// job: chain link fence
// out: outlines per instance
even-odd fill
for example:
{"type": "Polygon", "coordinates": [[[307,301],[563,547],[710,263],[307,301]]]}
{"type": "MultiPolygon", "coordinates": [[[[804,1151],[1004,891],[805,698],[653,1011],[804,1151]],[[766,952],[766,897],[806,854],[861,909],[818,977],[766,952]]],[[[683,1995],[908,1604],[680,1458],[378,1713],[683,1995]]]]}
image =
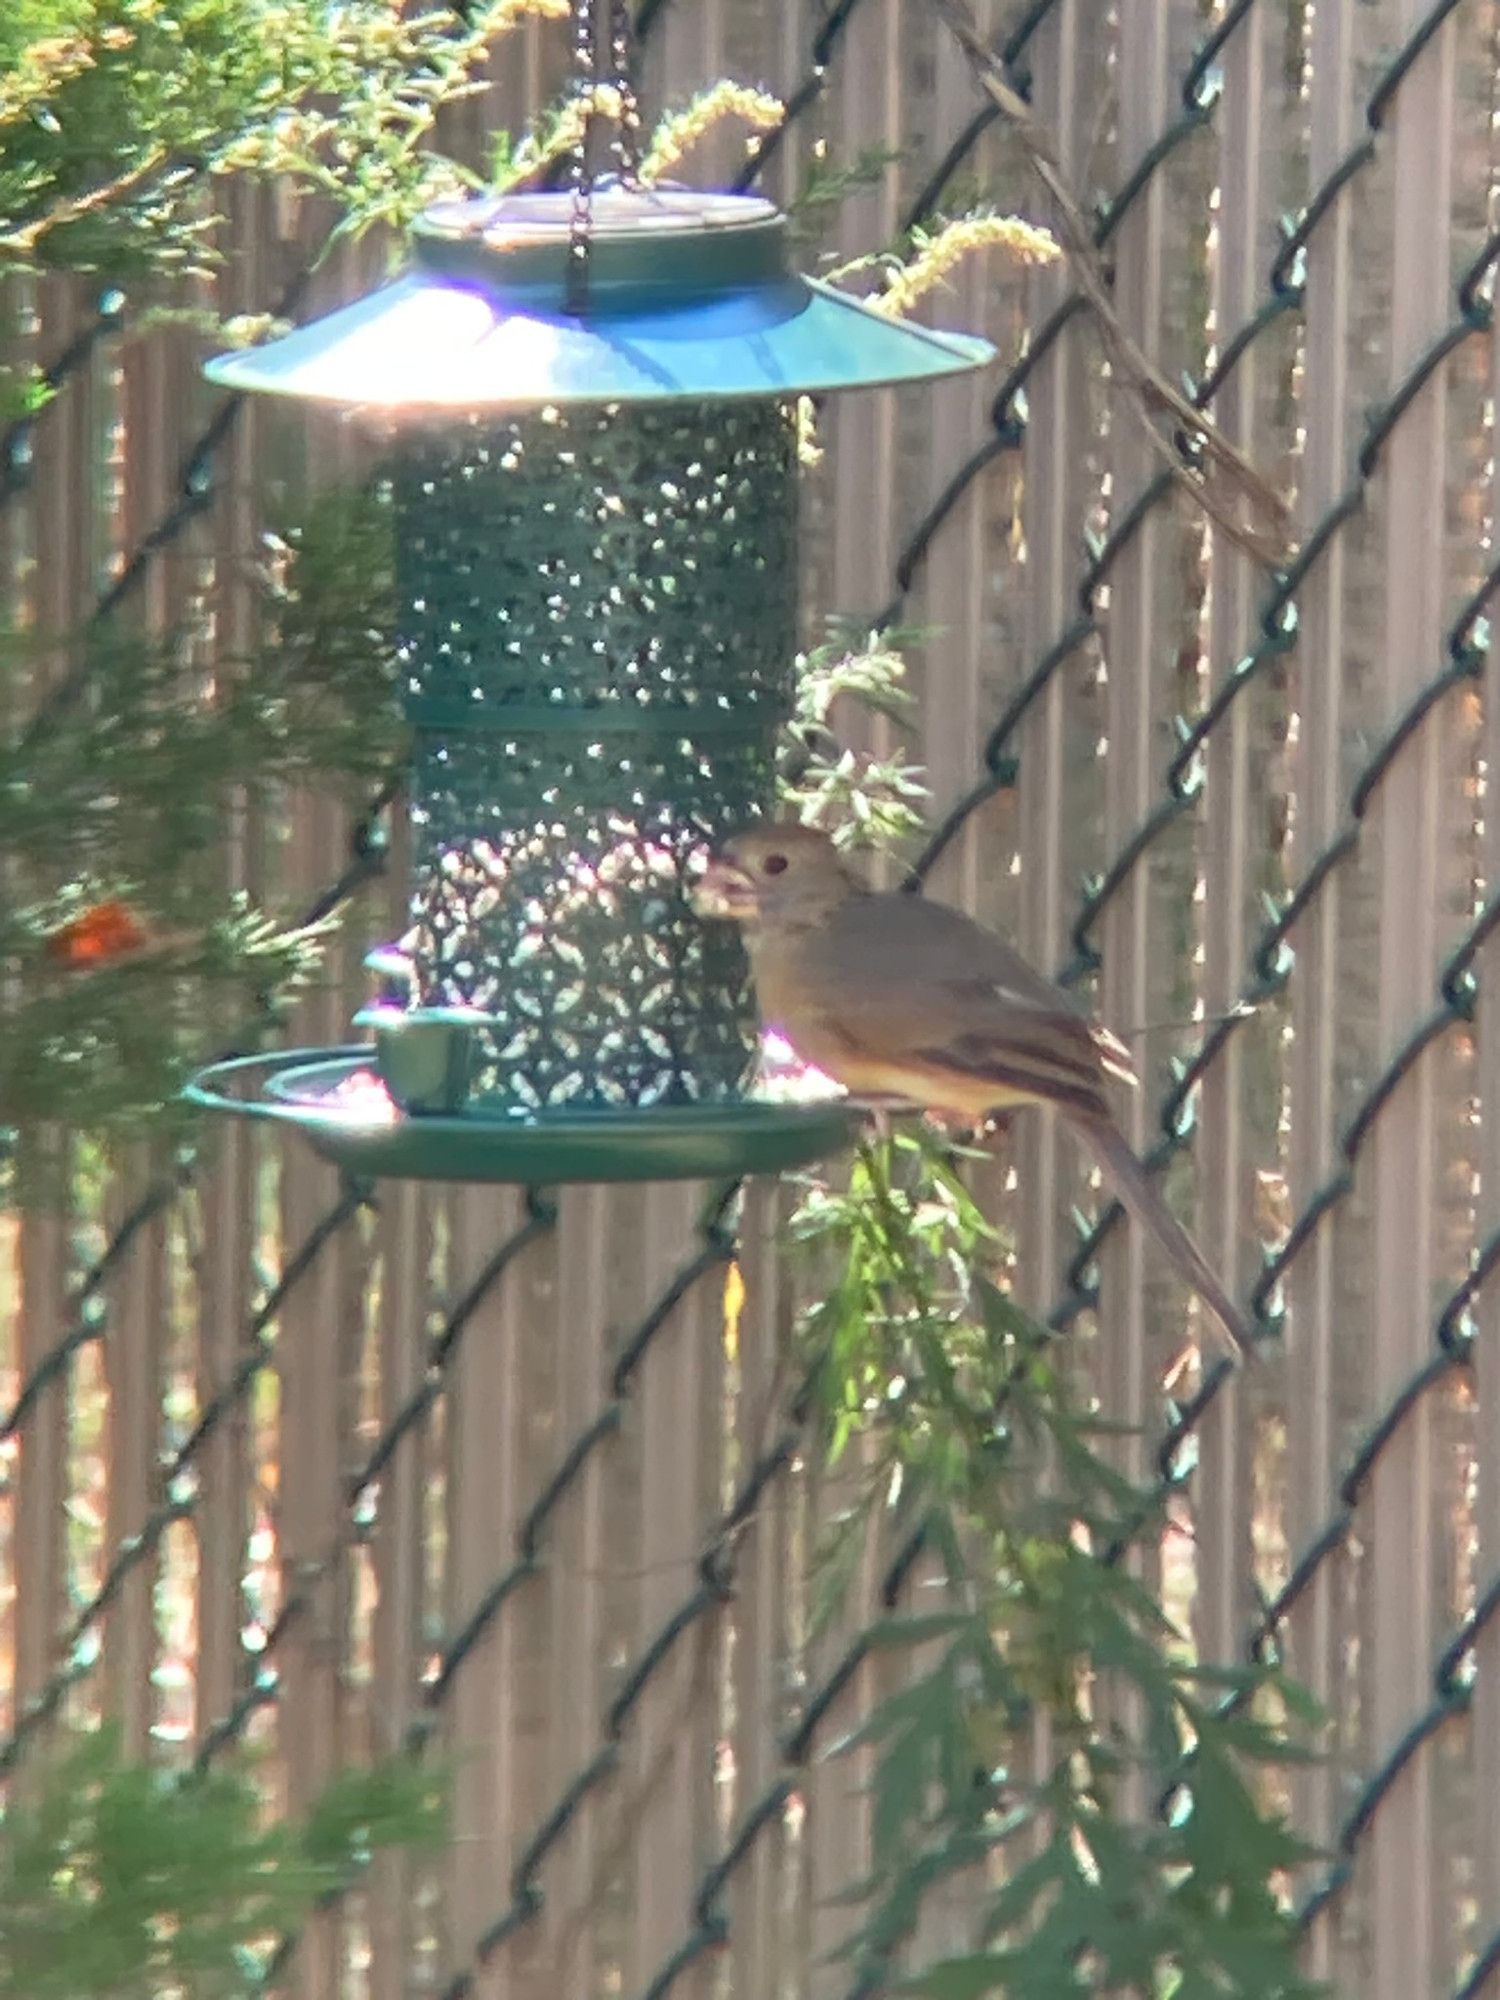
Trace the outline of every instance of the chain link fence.
{"type": "MultiPolygon", "coordinates": [[[[1040,1121],[992,1190],[1018,1241],[1017,1288],[1079,1342],[1105,1409],[1140,1426],[1123,1459],[1152,1489],[1134,1538],[1107,1552],[1165,1589],[1186,1565],[1196,1638],[1206,1658],[1284,1657],[1335,1715],[1335,1756],[1296,1784],[1296,1819],[1325,1854],[1297,1887],[1310,1964],[1346,1995],[1485,1994],[1500,1977],[1500,1740],[1490,1688],[1500,1551],[1482,1376],[1499,1242],[1493,1036],[1477,1006],[1495,931],[1488,614],[1496,586],[1492,433],[1496,15],[1483,1],[1034,3],[977,10],[999,97],[923,0],[645,1],[636,18],[648,96],[674,102],[726,70],[777,89],[786,112],[723,176],[789,198],[821,158],[889,157],[838,213],[838,249],[864,253],[978,198],[1048,219],[1004,91],[1028,105],[1086,214],[1122,327],[1273,483],[1295,493],[1296,543],[1280,565],[1258,565],[1182,500],[1199,442],[1157,416],[1171,463],[1147,447],[1075,275],[963,268],[941,316],[985,329],[1003,348],[998,380],[879,396],[831,421],[811,517],[809,607],[922,630],[913,666],[935,814],[912,883],[968,901],[1144,1041],[1136,1137],[1156,1171],[1193,1186],[1199,1227],[1263,1331],[1254,1377],[1176,1369],[1188,1310],[1091,1196],[1040,1121]]],[[[65,1715],[116,1709],[133,1741],[176,1735],[200,1766],[246,1738],[276,1746],[294,1802],[345,1758],[430,1740],[456,1759],[458,1828],[440,1881],[388,1859],[277,1957],[293,1992],[865,1995],[827,1955],[869,1831],[849,1768],[819,1754],[866,1711],[889,1673],[873,1635],[922,1572],[919,1523],[867,1566],[861,1624],[808,1641],[802,1570],[839,1487],[805,1452],[813,1386],[784,1367],[794,1287],[778,1256],[775,1189],[465,1192],[338,1186],[327,1169],[243,1133],[13,1224],[0,1455],[3,1776],[65,1715]]],[[[45,286],[35,339],[53,401],[3,440],[3,532],[41,623],[166,614],[206,590],[226,631],[245,613],[235,572],[273,451],[263,415],[198,389],[181,335],[127,343],[129,300],[45,286]],[[64,522],[72,495],[96,492],[109,408],[124,442],[97,520],[64,522]]],[[[324,801],[296,802],[288,846],[242,828],[225,867],[365,930],[400,910],[400,832],[387,850],[384,796],[353,824],[324,801]]],[[[367,274],[320,271],[258,196],[235,216],[244,307],[288,314],[367,274]]],[[[556,75],[557,47],[533,28],[481,115],[516,116],[556,75]]],[[[324,1041],[348,1012],[354,944],[294,1031],[324,1041]]],[[[961,1896],[911,1943],[912,1961],[968,1935],[961,1896]]]]}

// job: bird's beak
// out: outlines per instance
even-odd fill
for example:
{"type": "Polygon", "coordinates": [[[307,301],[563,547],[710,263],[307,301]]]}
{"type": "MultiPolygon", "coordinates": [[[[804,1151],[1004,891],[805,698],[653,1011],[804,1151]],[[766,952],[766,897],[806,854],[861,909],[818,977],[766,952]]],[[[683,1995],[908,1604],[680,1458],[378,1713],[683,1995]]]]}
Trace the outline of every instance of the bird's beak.
{"type": "Polygon", "coordinates": [[[703,875],[689,892],[689,901],[695,913],[701,917],[743,921],[758,914],[758,899],[753,881],[746,873],[722,856],[711,859],[703,875]]]}

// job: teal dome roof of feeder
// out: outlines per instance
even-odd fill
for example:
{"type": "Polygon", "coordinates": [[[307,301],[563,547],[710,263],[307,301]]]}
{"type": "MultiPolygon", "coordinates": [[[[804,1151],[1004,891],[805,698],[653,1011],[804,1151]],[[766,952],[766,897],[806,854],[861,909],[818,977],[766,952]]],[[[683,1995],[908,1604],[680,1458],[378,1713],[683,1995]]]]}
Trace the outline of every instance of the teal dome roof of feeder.
{"type": "Polygon", "coordinates": [[[789,267],[786,218],[759,197],[605,186],[591,196],[585,313],[572,309],[571,195],[527,194],[438,204],[412,230],[410,268],[375,293],[263,347],[220,357],[206,369],[211,379],[230,388],[389,411],[516,409],[554,403],[649,403],[686,399],[772,398],[918,380],[974,368],[994,353],[988,342],[896,321],[789,267]]]}
{"type": "Polygon", "coordinates": [[[394,419],[391,469],[401,661],[412,742],[410,928],[399,946],[370,954],[379,995],[356,1019],[372,1042],[216,1064],[188,1092],[198,1104],[291,1123],[328,1156],[358,1174],[530,1182],[702,1177],[780,1170],[839,1149],[856,1115],[842,1100],[779,1098],[755,1083],[758,1044],[746,962],[733,928],[696,917],[687,898],[702,856],[726,831],[774,807],[776,739],[795,694],[798,396],[949,375],[990,358],[988,342],[895,322],[790,270],[784,219],[762,199],[604,186],[591,190],[582,238],[577,195],[528,194],[439,205],[415,229],[411,269],[371,296],[256,350],[216,358],[207,371],[219,383],[394,419]]]}

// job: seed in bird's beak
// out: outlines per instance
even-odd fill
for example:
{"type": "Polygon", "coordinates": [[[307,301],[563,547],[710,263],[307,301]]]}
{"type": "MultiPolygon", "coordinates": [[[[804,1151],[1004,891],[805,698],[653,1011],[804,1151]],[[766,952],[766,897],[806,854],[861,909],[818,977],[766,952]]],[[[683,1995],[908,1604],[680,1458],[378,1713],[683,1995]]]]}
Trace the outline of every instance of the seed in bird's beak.
{"type": "Polygon", "coordinates": [[[689,902],[695,913],[701,917],[739,921],[754,915],[759,907],[754,883],[744,872],[723,858],[715,858],[709,862],[704,874],[689,890],[689,902]]]}

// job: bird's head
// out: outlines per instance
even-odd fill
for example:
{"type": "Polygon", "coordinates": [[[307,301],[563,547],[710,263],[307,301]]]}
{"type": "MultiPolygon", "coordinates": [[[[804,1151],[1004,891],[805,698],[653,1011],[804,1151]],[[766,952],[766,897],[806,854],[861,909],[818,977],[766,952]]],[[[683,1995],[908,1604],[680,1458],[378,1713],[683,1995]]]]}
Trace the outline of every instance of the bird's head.
{"type": "Polygon", "coordinates": [[[752,925],[765,918],[811,921],[836,906],[857,887],[827,834],[794,822],[765,822],[752,825],[723,840],[692,895],[697,913],[752,925]]]}

